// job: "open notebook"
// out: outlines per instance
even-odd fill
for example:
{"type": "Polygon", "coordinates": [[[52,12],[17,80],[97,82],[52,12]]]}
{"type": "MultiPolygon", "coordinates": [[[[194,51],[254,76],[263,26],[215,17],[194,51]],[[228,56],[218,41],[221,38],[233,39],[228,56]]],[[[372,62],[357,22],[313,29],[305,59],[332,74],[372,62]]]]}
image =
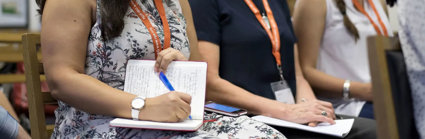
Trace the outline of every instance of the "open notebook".
{"type": "Polygon", "coordinates": [[[258,121],[260,121],[270,125],[280,126],[285,127],[298,129],[317,133],[329,135],[338,137],[343,138],[349,133],[352,127],[354,120],[354,119],[335,120],[336,124],[332,125],[328,123],[322,123],[315,127],[311,127],[309,126],[291,122],[283,120],[259,115],[261,116],[257,116],[251,117],[254,119],[258,121]]]}
{"type": "MultiPolygon", "coordinates": [[[[186,131],[196,131],[203,123],[203,115],[205,99],[207,63],[203,62],[181,61],[173,61],[168,67],[165,74],[176,91],[187,93],[192,96],[191,107],[191,114],[192,120],[188,119],[182,122],[174,123],[155,122],[149,121],[144,121],[120,118],[116,118],[110,122],[110,125],[116,127],[140,128],[151,129],[169,130],[186,131]]],[[[161,81],[157,73],[154,72],[154,67],[155,61],[151,60],[129,60],[127,65],[124,91],[134,94],[144,96],[148,98],[158,96],[170,92],[161,81]]]]}

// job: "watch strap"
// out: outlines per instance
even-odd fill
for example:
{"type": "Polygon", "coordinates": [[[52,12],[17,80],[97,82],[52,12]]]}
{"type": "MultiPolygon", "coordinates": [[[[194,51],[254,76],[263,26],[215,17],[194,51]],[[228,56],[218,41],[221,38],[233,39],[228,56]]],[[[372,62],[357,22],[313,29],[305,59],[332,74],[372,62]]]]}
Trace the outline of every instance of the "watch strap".
{"type": "Polygon", "coordinates": [[[132,107],[131,114],[131,115],[134,120],[138,120],[140,118],[138,118],[140,111],[141,110],[133,109],[132,107]]]}
{"type": "MultiPolygon", "coordinates": [[[[140,108],[134,108],[133,105],[130,107],[132,107],[131,110],[131,115],[134,120],[138,120],[139,119],[139,115],[140,111],[144,106],[143,106],[140,108]]],[[[141,100],[145,101],[145,97],[141,96],[139,96],[135,97],[132,101],[132,103],[137,99],[141,99],[141,100]]]]}

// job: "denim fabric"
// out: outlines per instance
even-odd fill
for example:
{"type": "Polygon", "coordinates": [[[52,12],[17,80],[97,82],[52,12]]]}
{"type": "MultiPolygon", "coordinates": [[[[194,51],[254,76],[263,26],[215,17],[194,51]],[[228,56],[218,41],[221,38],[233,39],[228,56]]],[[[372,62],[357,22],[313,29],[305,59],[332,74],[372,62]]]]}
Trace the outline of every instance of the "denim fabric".
{"type": "Polygon", "coordinates": [[[16,138],[18,134],[18,124],[16,120],[2,107],[0,105],[0,138],[3,139],[16,139],[16,138]]]}
{"type": "Polygon", "coordinates": [[[359,113],[359,117],[361,117],[365,118],[374,119],[374,114],[373,103],[369,102],[366,102],[363,106],[361,112],[359,113]]]}

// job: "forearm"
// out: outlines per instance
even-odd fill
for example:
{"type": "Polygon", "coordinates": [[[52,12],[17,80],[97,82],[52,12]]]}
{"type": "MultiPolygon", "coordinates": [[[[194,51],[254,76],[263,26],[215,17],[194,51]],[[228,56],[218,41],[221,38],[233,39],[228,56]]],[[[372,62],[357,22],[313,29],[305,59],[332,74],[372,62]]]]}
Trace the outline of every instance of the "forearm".
{"type": "Polygon", "coordinates": [[[214,81],[209,81],[207,85],[207,99],[215,102],[223,104],[237,107],[245,109],[254,114],[267,115],[271,115],[272,109],[276,109],[280,107],[278,105],[284,104],[264,97],[258,96],[225,80],[217,77],[214,81]]]}
{"type": "Polygon", "coordinates": [[[115,89],[100,81],[90,76],[86,75],[82,73],[72,72],[64,72],[64,74],[51,76],[47,76],[52,93],[53,96],[59,100],[63,101],[71,106],[89,113],[94,114],[108,115],[118,117],[131,118],[131,101],[135,96],[135,95],[121,91],[122,90],[115,89]]]}
{"type": "Polygon", "coordinates": [[[337,78],[333,76],[328,75],[314,68],[305,68],[304,71],[305,78],[309,81],[310,85],[315,89],[316,94],[327,97],[342,97],[343,84],[345,80],[343,79],[337,78]]]}
{"type": "Polygon", "coordinates": [[[310,85],[309,82],[308,83],[304,77],[303,72],[303,71],[301,68],[300,63],[298,50],[298,46],[296,43],[294,46],[294,55],[296,80],[297,89],[296,96],[296,103],[298,103],[302,101],[302,99],[311,100],[315,100],[316,98],[310,85]]]}
{"type": "Polygon", "coordinates": [[[303,76],[297,76],[296,78],[297,90],[296,97],[296,101],[297,103],[301,102],[301,99],[310,100],[314,100],[316,99],[315,95],[312,90],[310,85],[309,84],[305,79],[303,76]]]}
{"type": "MultiPolygon", "coordinates": [[[[340,78],[335,77],[327,74],[314,68],[306,68],[305,71],[305,78],[308,80],[312,87],[316,89],[316,93],[321,96],[329,97],[334,98],[340,98],[342,97],[343,85],[346,79],[340,78]]],[[[353,81],[351,81],[350,90],[350,97],[353,97],[358,98],[365,94],[370,93],[370,89],[368,89],[367,85],[365,85],[369,83],[364,83],[353,81]]]]}

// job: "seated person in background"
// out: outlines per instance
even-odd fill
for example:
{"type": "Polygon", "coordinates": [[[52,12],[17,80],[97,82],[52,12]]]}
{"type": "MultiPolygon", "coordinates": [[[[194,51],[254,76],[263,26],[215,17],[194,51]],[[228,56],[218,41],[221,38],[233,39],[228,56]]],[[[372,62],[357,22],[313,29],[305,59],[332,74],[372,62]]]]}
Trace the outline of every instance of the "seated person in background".
{"type": "Polygon", "coordinates": [[[19,123],[16,115],[11,106],[11,105],[5,95],[0,90],[0,138],[3,139],[29,139],[30,137],[28,133],[25,130],[19,123]]]}
{"type": "Polygon", "coordinates": [[[367,48],[367,36],[379,35],[392,36],[392,31],[388,21],[387,17],[379,0],[298,0],[295,6],[294,17],[293,17],[295,33],[298,39],[298,44],[300,52],[300,61],[301,67],[306,78],[315,90],[318,95],[322,99],[332,102],[335,108],[335,113],[346,115],[364,117],[374,119],[371,88],[369,66],[367,48]]]}
{"type": "Polygon", "coordinates": [[[138,110],[132,110],[132,102],[138,96],[123,91],[126,71],[126,64],[129,59],[156,59],[156,71],[165,71],[169,63],[174,60],[202,60],[197,49],[196,33],[194,29],[189,5],[187,0],[76,0],[69,1],[55,0],[42,0],[40,4],[42,15],[42,26],[41,37],[43,62],[48,83],[53,96],[59,100],[59,107],[56,111],[56,123],[52,138],[197,138],[218,136],[224,138],[236,137],[241,138],[261,137],[268,138],[285,138],[282,134],[265,124],[248,119],[224,117],[219,118],[214,122],[219,122],[223,119],[232,119],[227,122],[215,127],[206,127],[195,132],[184,132],[126,128],[112,127],[108,123],[115,117],[131,118],[143,120],[165,122],[178,122],[188,118],[190,111],[190,105],[191,98],[188,94],[180,92],[166,93],[156,97],[144,99],[145,105],[138,110]]]}
{"type": "MultiPolygon", "coordinates": [[[[315,126],[320,122],[334,123],[335,116],[332,105],[328,102],[317,100],[308,83],[304,78],[298,63],[297,48],[295,44],[296,38],[292,30],[292,25],[286,1],[280,0],[190,0],[190,4],[193,11],[195,25],[199,41],[199,50],[208,63],[207,94],[207,99],[218,103],[225,104],[245,109],[254,114],[263,115],[297,123],[315,126]],[[290,102],[293,98],[292,93],[296,98],[295,104],[283,103],[281,102],[290,102]],[[280,83],[286,81],[286,86],[280,83]]],[[[347,138],[375,138],[375,121],[367,119],[357,118],[351,131],[347,138]]],[[[287,138],[331,138],[328,136],[315,134],[292,129],[281,128],[280,130],[287,138]]]]}
{"type": "Polygon", "coordinates": [[[0,106],[0,138],[3,139],[29,139],[30,137],[23,127],[19,124],[17,120],[12,117],[3,107],[4,106],[0,106]]]}
{"type": "MultiPolygon", "coordinates": [[[[425,18],[423,17],[425,12],[425,0],[398,0],[398,6],[399,14],[398,16],[400,25],[400,29],[399,34],[401,45],[405,59],[407,69],[407,73],[409,78],[412,95],[415,124],[421,138],[425,139],[425,38],[424,40],[425,32],[425,18]]],[[[396,1],[394,0],[388,0],[391,1],[396,1]]]]}

